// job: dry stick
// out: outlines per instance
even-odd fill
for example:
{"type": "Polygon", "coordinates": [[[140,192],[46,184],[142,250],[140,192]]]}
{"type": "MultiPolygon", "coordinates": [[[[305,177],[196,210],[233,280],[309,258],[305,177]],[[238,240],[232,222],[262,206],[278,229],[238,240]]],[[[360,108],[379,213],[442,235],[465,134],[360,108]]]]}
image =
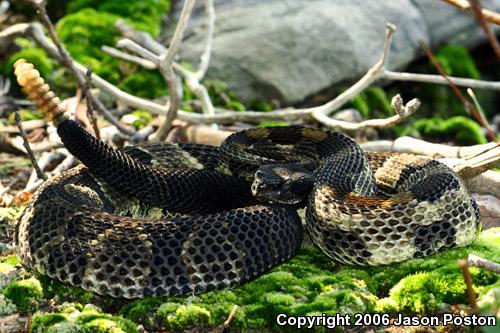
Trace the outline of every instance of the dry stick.
{"type": "MultiPolygon", "coordinates": [[[[179,119],[195,124],[202,124],[213,123],[226,124],[241,121],[285,120],[308,119],[313,110],[309,109],[302,109],[284,108],[264,113],[255,111],[236,112],[218,108],[219,112],[212,116],[179,110],[178,115],[179,119]]],[[[127,93],[114,86],[94,73],[92,76],[94,85],[112,96],[124,104],[134,107],[144,109],[154,114],[161,115],[165,115],[168,109],[164,106],[151,101],[127,93]]],[[[48,41],[41,28],[37,23],[30,24],[19,24],[6,29],[0,33],[0,39],[10,39],[14,36],[18,36],[29,35],[43,48],[53,57],[60,61],[60,56],[52,45],[48,41]]],[[[447,84],[447,81],[439,75],[431,75],[407,73],[400,73],[383,70],[380,79],[386,78],[393,80],[408,80],[441,84],[447,84]]],[[[449,79],[458,84],[468,86],[484,89],[500,90],[500,82],[495,82],[449,77],[449,79]]],[[[147,35],[149,43],[148,48],[161,47],[147,35]]],[[[83,72],[87,69],[75,61],[75,66],[79,71],[83,72]]],[[[144,36],[141,32],[133,36],[137,39],[137,35],[144,36]]]]}
{"type": "Polygon", "coordinates": [[[143,46],[151,52],[155,54],[161,54],[167,52],[167,48],[152,38],[150,34],[146,32],[140,32],[136,31],[123,20],[118,18],[115,23],[115,27],[119,30],[122,35],[132,40],[138,44],[143,46]]]}
{"type": "Polygon", "coordinates": [[[391,23],[387,23],[386,28],[384,44],[382,53],[379,59],[375,65],[369,69],[367,73],[363,77],[341,94],[331,101],[318,107],[310,108],[313,118],[319,122],[329,127],[332,119],[328,115],[329,113],[337,109],[356,96],[360,92],[379,79],[380,74],[383,73],[384,64],[385,64],[392,40],[392,36],[396,29],[395,25],[391,23]]]}
{"type": "MultiPolygon", "coordinates": [[[[487,131],[487,135],[491,141],[496,141],[496,136],[494,132],[490,130],[491,128],[487,122],[479,115],[479,113],[474,106],[470,104],[460,90],[452,81],[447,79],[450,86],[457,97],[461,100],[469,114],[476,118],[479,122],[487,131]]],[[[429,49],[421,39],[419,43],[421,47],[424,51],[434,66],[443,77],[448,78],[444,70],[438,61],[429,49]]]]}
{"type": "MultiPolygon", "coordinates": [[[[179,110],[178,119],[195,124],[209,124],[213,123],[226,124],[242,121],[255,121],[278,120],[290,121],[300,119],[310,119],[314,108],[306,109],[283,108],[268,112],[249,111],[239,112],[216,108],[217,113],[213,115],[207,115],[179,110]]],[[[444,78],[438,75],[393,72],[382,68],[379,79],[425,82],[437,84],[448,84],[448,79],[460,86],[467,86],[480,89],[500,90],[500,82],[496,82],[452,77],[444,78]]],[[[124,104],[137,108],[143,109],[157,115],[165,115],[169,109],[165,106],[127,93],[93,73],[92,77],[94,85],[124,104]]],[[[29,36],[52,57],[61,62],[61,57],[55,48],[44,35],[42,27],[36,23],[22,23],[10,27],[0,32],[0,44],[8,41],[18,36],[29,36]]],[[[150,35],[129,30],[126,36],[137,42],[143,40],[147,41],[147,48],[152,52],[155,48],[160,49],[165,48],[152,39],[150,35]]],[[[86,67],[74,61],[75,68],[80,72],[85,73],[86,67]]],[[[124,23],[120,31],[121,31],[127,27],[124,23]]]]}
{"type": "Polygon", "coordinates": [[[87,109],[87,116],[91,122],[95,135],[97,139],[100,139],[100,132],[98,127],[96,118],[93,111],[93,106],[90,95],[91,95],[90,88],[92,74],[92,70],[90,67],[87,69],[86,76],[85,89],[84,94],[86,99],[87,109]]]}
{"type": "Polygon", "coordinates": [[[500,274],[500,264],[498,263],[493,262],[484,258],[471,254],[469,254],[468,257],[467,261],[469,265],[479,267],[495,273],[500,274]]]}
{"type": "Polygon", "coordinates": [[[234,305],[228,317],[224,323],[223,322],[223,326],[226,330],[229,327],[232,321],[236,315],[238,308],[239,308],[238,305],[234,305]]]}
{"type": "MultiPolygon", "coordinates": [[[[500,14],[490,10],[486,9],[482,9],[481,12],[484,18],[488,21],[495,24],[500,25],[500,14]]],[[[457,7],[467,12],[471,12],[471,7],[469,1],[465,0],[441,0],[447,3],[457,7]]]]}
{"type": "Polygon", "coordinates": [[[34,168],[35,168],[37,175],[39,179],[47,180],[47,178],[42,171],[39,166],[37,161],[31,148],[25,131],[24,131],[19,113],[16,110],[15,115],[15,120],[18,127],[24,143],[24,146],[34,168]]]}
{"type": "MultiPolygon", "coordinates": [[[[85,78],[82,72],[76,69],[74,62],[67,51],[63,46],[54,28],[54,26],[49,17],[46,10],[46,2],[42,1],[30,0],[37,10],[42,23],[46,28],[59,53],[61,63],[71,71],[72,71],[79,86],[82,91],[85,91],[85,78]]],[[[88,98],[91,102],[104,117],[114,125],[123,133],[129,135],[133,134],[133,130],[130,129],[121,124],[89,90],[88,94],[88,98]]]]}
{"type": "Polygon", "coordinates": [[[114,57],[137,64],[144,68],[152,70],[157,68],[157,65],[153,62],[143,58],[136,56],[130,54],[109,46],[103,45],[101,48],[102,51],[114,57]]]}
{"type": "Polygon", "coordinates": [[[479,311],[476,299],[473,288],[471,275],[469,270],[468,268],[468,264],[467,260],[458,260],[458,266],[462,269],[466,286],[466,291],[467,297],[471,306],[472,311],[477,314],[479,311]]]}
{"type": "MultiPolygon", "coordinates": [[[[386,69],[382,75],[381,74],[381,79],[385,79],[393,81],[404,81],[419,82],[436,84],[447,85],[449,84],[447,79],[439,75],[429,74],[412,73],[404,72],[397,72],[391,71],[386,69]]],[[[465,78],[461,78],[457,77],[447,76],[448,79],[458,86],[467,87],[478,89],[495,90],[500,92],[500,82],[492,81],[488,81],[465,78]]]]}
{"type": "Polygon", "coordinates": [[[331,129],[342,130],[348,132],[352,132],[362,130],[368,128],[386,128],[394,125],[409,117],[417,111],[421,104],[418,99],[413,99],[404,106],[401,96],[398,94],[392,98],[391,105],[396,114],[397,115],[382,119],[371,119],[357,123],[339,120],[331,118],[325,118],[323,124],[331,129]]]}
{"type": "Polygon", "coordinates": [[[174,72],[173,67],[174,58],[177,53],[182,42],[183,36],[191,15],[192,10],[196,0],[185,0],[181,12],[180,17],[173,35],[168,51],[159,55],[158,60],[158,64],[159,70],[167,83],[169,90],[170,97],[169,100],[169,108],[164,121],[155,134],[153,134],[152,141],[157,142],[164,141],[171,129],[173,120],[177,117],[177,113],[180,103],[180,97],[177,88],[177,81],[178,79],[174,72]]]}
{"type": "Polygon", "coordinates": [[[486,126],[487,126],[487,130],[490,132],[494,132],[487,120],[486,116],[485,116],[483,108],[481,106],[477,97],[471,88],[467,88],[467,92],[473,101],[476,109],[478,111],[478,115],[479,115],[486,126]]]}
{"type": "Polygon", "coordinates": [[[488,41],[496,55],[500,60],[500,46],[498,41],[495,35],[487,23],[482,12],[482,8],[479,0],[469,0],[470,4],[471,4],[472,10],[481,27],[484,31],[487,37],[488,41]]]}

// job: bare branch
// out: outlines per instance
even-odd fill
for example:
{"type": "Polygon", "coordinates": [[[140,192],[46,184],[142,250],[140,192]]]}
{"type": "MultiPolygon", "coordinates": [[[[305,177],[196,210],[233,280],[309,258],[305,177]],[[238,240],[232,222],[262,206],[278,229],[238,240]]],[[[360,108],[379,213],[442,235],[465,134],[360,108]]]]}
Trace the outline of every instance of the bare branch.
{"type": "Polygon", "coordinates": [[[143,46],[151,52],[155,54],[160,54],[168,52],[165,47],[155,40],[152,37],[149,33],[143,32],[138,32],[136,31],[124,21],[122,19],[118,19],[115,23],[115,27],[119,30],[122,35],[127,38],[130,39],[136,43],[143,46]]]}
{"type": "Polygon", "coordinates": [[[469,254],[467,260],[469,265],[479,267],[490,271],[495,273],[500,274],[500,264],[498,263],[493,262],[484,258],[477,256],[473,254],[469,254]]]}
{"type": "Polygon", "coordinates": [[[238,305],[234,305],[228,317],[224,323],[223,324],[224,328],[228,328],[230,325],[232,321],[236,315],[238,308],[239,308],[238,305]]]}
{"type": "Polygon", "coordinates": [[[388,140],[374,141],[360,143],[360,145],[364,150],[371,151],[391,152],[404,153],[429,156],[436,158],[465,158],[472,155],[480,156],[484,151],[489,151],[498,147],[498,144],[493,142],[471,146],[451,146],[443,144],[432,143],[406,136],[402,136],[393,141],[388,140]]]}
{"type": "Polygon", "coordinates": [[[474,292],[472,281],[472,278],[470,272],[468,268],[469,267],[468,262],[467,260],[459,260],[457,264],[462,269],[466,286],[466,294],[470,304],[472,311],[477,314],[479,313],[479,309],[478,308],[476,298],[474,292]]]}
{"type": "MultiPolygon", "coordinates": [[[[395,125],[416,112],[421,103],[418,99],[412,99],[407,105],[403,105],[402,97],[398,94],[393,97],[391,104],[396,113],[396,115],[383,119],[371,119],[357,123],[339,120],[327,117],[321,120],[322,124],[331,129],[351,132],[362,130],[370,127],[373,128],[386,128],[395,125]],[[398,104],[401,107],[397,107],[398,104]]],[[[313,117],[317,114],[313,113],[313,117]]]]}
{"type": "Polygon", "coordinates": [[[19,131],[23,139],[25,149],[37,174],[38,178],[45,180],[47,179],[46,175],[44,175],[44,174],[40,168],[37,161],[31,148],[25,131],[24,131],[19,113],[16,110],[15,115],[15,120],[17,125],[19,129],[19,131]]]}
{"type": "Polygon", "coordinates": [[[127,49],[137,54],[143,58],[153,63],[155,67],[154,68],[158,68],[158,65],[159,61],[158,56],[134,41],[130,39],[126,38],[122,39],[117,42],[117,47],[127,49]]]}
{"type": "MultiPolygon", "coordinates": [[[[291,121],[299,119],[311,119],[311,113],[317,109],[313,108],[301,109],[287,108],[279,109],[269,112],[250,111],[236,112],[220,108],[216,108],[217,113],[212,115],[208,114],[200,114],[178,110],[178,119],[195,124],[228,124],[236,122],[270,121],[275,120],[291,121]]],[[[120,102],[131,107],[143,109],[157,115],[166,115],[168,107],[127,93],[93,73],[92,78],[92,84],[113,97],[120,102]]],[[[26,24],[22,23],[12,26],[0,32],[0,44],[19,36],[30,36],[37,44],[48,52],[50,56],[60,61],[60,56],[55,48],[44,35],[43,30],[38,23],[26,24]]],[[[380,70],[379,79],[425,82],[440,84],[447,84],[447,80],[438,75],[431,75],[411,73],[401,73],[389,71],[384,68],[380,70]]],[[[447,77],[458,85],[481,89],[500,90],[500,82],[485,81],[452,77],[447,77]]],[[[148,34],[131,31],[127,31],[127,37],[133,39],[136,43],[145,40],[149,47],[147,47],[151,52],[155,49],[165,48],[152,39],[148,34]]],[[[334,110],[342,105],[336,97],[319,108],[334,110]]],[[[75,62],[76,69],[84,74],[87,69],[83,66],[75,62]]],[[[182,72],[183,68],[174,62],[174,69],[184,76],[182,72]]],[[[123,23],[122,28],[127,26],[123,23]]]]}
{"type": "Polygon", "coordinates": [[[164,121],[152,138],[152,142],[164,141],[168,134],[171,128],[173,120],[177,117],[177,113],[180,103],[180,97],[177,88],[177,78],[173,69],[174,58],[176,55],[182,42],[183,36],[193,9],[195,1],[193,0],[185,0],[181,12],[180,17],[173,35],[168,51],[159,55],[158,58],[158,66],[160,71],[168,85],[170,97],[169,100],[169,108],[164,121]]]}
{"type": "MultiPolygon", "coordinates": [[[[396,72],[385,70],[381,78],[394,81],[407,81],[429,83],[445,85],[449,85],[449,81],[445,78],[439,75],[427,74],[414,73],[400,72],[396,72]]],[[[496,90],[500,91],[500,82],[492,81],[488,81],[472,79],[447,76],[449,80],[458,86],[489,90],[496,90]]]]}
{"type": "Polygon", "coordinates": [[[212,47],[214,31],[215,21],[215,11],[214,4],[213,0],[205,0],[205,11],[207,19],[207,26],[206,28],[207,32],[205,48],[200,58],[200,62],[199,67],[196,73],[195,72],[195,77],[197,81],[201,81],[205,75],[207,71],[209,66],[212,47]]]}
{"type": "Polygon", "coordinates": [[[86,78],[84,96],[86,97],[87,109],[87,116],[89,119],[92,125],[95,135],[97,139],[100,139],[100,132],[98,127],[96,118],[93,111],[93,106],[90,95],[91,95],[90,88],[92,74],[92,70],[89,66],[86,73],[86,78]]]}
{"type": "MultiPolygon", "coordinates": [[[[482,9],[481,12],[485,19],[490,22],[495,24],[500,25],[500,14],[490,10],[486,9],[482,9]]],[[[457,7],[467,12],[471,12],[471,7],[469,2],[466,0],[441,0],[447,3],[457,7]]]]}
{"type": "Polygon", "coordinates": [[[105,45],[101,47],[102,51],[114,57],[137,64],[144,68],[152,70],[157,68],[156,64],[146,59],[132,55],[128,53],[119,50],[112,47],[106,46],[105,45]]]}
{"type": "MultiPolygon", "coordinates": [[[[42,23],[46,28],[51,38],[57,49],[58,57],[61,64],[68,68],[74,75],[78,85],[83,92],[85,89],[85,74],[77,70],[73,61],[69,54],[60,41],[55,30],[54,26],[49,17],[46,10],[46,5],[45,1],[31,1],[38,11],[39,17],[42,23]]],[[[92,105],[109,121],[112,123],[122,132],[129,135],[133,133],[131,129],[124,127],[104,106],[89,90],[88,95],[92,105]]]]}
{"type": "Polygon", "coordinates": [[[479,0],[469,0],[473,12],[481,27],[484,31],[487,37],[488,41],[496,55],[500,60],[500,46],[498,41],[495,35],[487,23],[484,16],[482,12],[482,8],[479,0]]]}
{"type": "Polygon", "coordinates": [[[467,87],[467,92],[473,101],[476,109],[478,111],[478,115],[481,117],[482,121],[482,123],[484,123],[488,132],[494,133],[494,131],[491,127],[484,113],[484,111],[479,102],[479,101],[476,96],[472,89],[468,88],[467,87]]]}

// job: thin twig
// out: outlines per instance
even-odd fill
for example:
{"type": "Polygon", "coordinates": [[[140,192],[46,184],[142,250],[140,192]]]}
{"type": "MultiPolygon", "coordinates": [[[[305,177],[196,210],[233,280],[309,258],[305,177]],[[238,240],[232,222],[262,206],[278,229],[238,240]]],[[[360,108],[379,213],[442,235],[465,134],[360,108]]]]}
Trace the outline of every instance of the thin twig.
{"type": "Polygon", "coordinates": [[[138,44],[143,46],[151,52],[155,54],[161,54],[167,52],[167,48],[155,40],[149,33],[141,31],[140,32],[136,31],[123,20],[118,18],[115,23],[115,27],[119,30],[122,35],[132,40],[138,44]]]}
{"type": "Polygon", "coordinates": [[[91,95],[90,89],[92,74],[92,70],[90,67],[87,69],[86,76],[85,89],[84,94],[86,99],[87,109],[87,116],[89,119],[92,125],[95,135],[97,139],[100,139],[100,132],[97,124],[97,120],[94,114],[93,110],[93,106],[90,95],[91,95]]]}
{"type": "Polygon", "coordinates": [[[458,86],[480,89],[500,91],[500,82],[494,81],[488,81],[465,78],[461,78],[457,77],[447,76],[447,79],[439,75],[429,74],[412,73],[404,72],[396,72],[388,70],[385,70],[381,78],[393,81],[404,81],[419,82],[437,84],[448,85],[449,80],[458,86]]]}
{"type": "Polygon", "coordinates": [[[180,97],[177,88],[177,77],[174,72],[173,67],[174,58],[176,55],[182,42],[183,36],[193,9],[195,1],[193,0],[185,0],[181,12],[180,17],[173,35],[168,51],[159,55],[158,60],[158,64],[159,70],[167,83],[169,90],[169,108],[163,123],[152,137],[152,142],[157,142],[164,141],[168,134],[171,128],[173,120],[177,117],[177,113],[180,103],[180,97]]]}
{"type": "Polygon", "coordinates": [[[16,110],[15,115],[15,120],[17,125],[19,129],[20,134],[23,138],[24,146],[34,168],[35,168],[37,175],[39,179],[47,180],[47,178],[42,171],[39,166],[37,161],[31,148],[25,131],[24,131],[19,113],[16,110]]]}
{"type": "Polygon", "coordinates": [[[488,138],[492,141],[496,141],[496,136],[494,132],[489,130],[491,128],[487,122],[481,117],[476,109],[465,97],[457,86],[450,80],[448,78],[444,70],[429,48],[425,44],[421,39],[419,43],[421,47],[424,51],[432,63],[441,75],[446,78],[450,86],[457,97],[461,100],[465,107],[468,113],[474,117],[487,131],[488,138]]]}
{"type": "Polygon", "coordinates": [[[485,269],[494,273],[500,274],[500,264],[498,263],[493,262],[484,258],[471,254],[469,254],[467,260],[469,265],[479,267],[485,269]]]}
{"type": "MultiPolygon", "coordinates": [[[[490,10],[486,9],[482,9],[481,12],[485,19],[490,22],[495,24],[500,25],[500,14],[490,10]]],[[[457,7],[467,12],[471,12],[471,7],[469,2],[466,0],[441,0],[447,3],[457,7]]]]}
{"type": "MultiPolygon", "coordinates": [[[[86,82],[84,74],[86,71],[83,73],[77,70],[74,62],[67,51],[62,44],[48,15],[46,9],[46,1],[29,0],[37,9],[40,20],[47,30],[51,38],[57,49],[60,59],[61,64],[68,68],[74,75],[77,83],[83,92],[85,89],[86,82]]],[[[123,133],[129,135],[133,134],[134,131],[122,125],[105,107],[89,90],[88,94],[88,98],[93,106],[109,121],[119,129],[123,133]]]]}
{"type": "Polygon", "coordinates": [[[477,314],[479,313],[479,309],[478,308],[476,299],[473,288],[471,275],[469,270],[468,268],[468,264],[467,260],[459,260],[458,262],[458,266],[462,269],[464,277],[464,280],[466,284],[466,291],[467,297],[471,306],[472,311],[477,314]]]}
{"type": "Polygon", "coordinates": [[[214,32],[215,20],[215,11],[214,4],[213,0],[205,0],[205,11],[207,20],[205,48],[200,58],[200,63],[198,69],[195,74],[195,77],[198,82],[202,80],[205,75],[207,71],[209,66],[212,48],[214,32]]]}
{"type": "MultiPolygon", "coordinates": [[[[237,112],[216,107],[216,114],[212,115],[200,114],[179,110],[178,119],[195,124],[209,124],[213,123],[228,124],[236,122],[277,120],[290,121],[300,119],[310,119],[314,108],[305,109],[283,108],[268,112],[251,111],[237,112]]],[[[165,115],[169,107],[126,93],[93,72],[92,79],[92,84],[110,95],[120,102],[131,107],[143,109],[157,115],[165,115]]],[[[56,48],[50,43],[44,34],[41,26],[37,22],[29,24],[23,23],[12,26],[0,32],[0,44],[19,36],[29,36],[41,47],[48,52],[50,56],[59,61],[61,60],[56,48]]],[[[383,69],[380,75],[380,79],[425,82],[439,84],[448,84],[447,80],[439,75],[431,75],[411,73],[399,73],[383,69]]],[[[500,90],[500,82],[496,82],[452,77],[447,78],[459,86],[467,86],[480,89],[500,90]]],[[[128,31],[128,37],[133,36],[136,43],[141,39],[137,36],[147,36],[148,48],[164,48],[155,41],[147,34],[128,31]]],[[[86,67],[74,61],[76,69],[84,75],[86,67]]]]}
{"type": "Polygon", "coordinates": [[[371,119],[357,123],[339,120],[327,117],[322,120],[322,124],[331,129],[352,132],[362,130],[368,128],[386,128],[395,125],[416,112],[421,103],[418,99],[413,99],[406,104],[408,105],[403,105],[403,101],[400,95],[398,94],[393,97],[391,105],[396,114],[388,118],[382,119],[371,119]],[[399,108],[395,107],[400,104],[399,108]]]}
{"type": "Polygon", "coordinates": [[[486,127],[487,131],[490,132],[494,133],[494,131],[491,127],[484,113],[484,111],[480,104],[478,99],[474,92],[471,88],[467,88],[467,92],[473,101],[473,102],[478,113],[486,127]]]}
{"type": "Polygon", "coordinates": [[[486,21],[483,14],[481,5],[480,0],[469,0],[470,4],[471,4],[472,10],[481,27],[484,31],[487,37],[489,43],[498,58],[500,59],[500,46],[498,40],[486,21]]]}
{"type": "Polygon", "coordinates": [[[104,45],[101,48],[102,51],[114,57],[137,64],[144,68],[152,70],[157,68],[157,65],[153,62],[148,60],[119,50],[115,48],[104,45]]]}
{"type": "Polygon", "coordinates": [[[236,316],[238,308],[239,308],[238,305],[234,305],[228,317],[224,323],[224,325],[223,323],[224,328],[228,328],[230,325],[235,316],[236,316]]]}

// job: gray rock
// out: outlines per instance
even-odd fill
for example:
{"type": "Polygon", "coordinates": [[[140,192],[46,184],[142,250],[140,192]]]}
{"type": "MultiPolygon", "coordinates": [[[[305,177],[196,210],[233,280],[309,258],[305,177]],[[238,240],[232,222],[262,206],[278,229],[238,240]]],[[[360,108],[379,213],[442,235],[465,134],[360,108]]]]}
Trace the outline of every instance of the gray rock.
{"type": "MultiPolygon", "coordinates": [[[[419,40],[436,47],[451,40],[466,42],[469,46],[475,44],[483,35],[471,16],[441,1],[431,0],[278,0],[216,0],[216,24],[211,63],[206,78],[223,80],[245,101],[256,99],[268,100],[277,99],[287,104],[297,103],[309,96],[342,83],[351,82],[362,76],[379,58],[383,44],[386,21],[397,25],[387,67],[391,69],[400,69],[421,55],[419,40]]],[[[205,30],[204,26],[203,1],[198,1],[181,52],[181,57],[196,66],[198,58],[204,48],[205,30]]],[[[483,1],[485,8],[500,9],[500,0],[483,1]]],[[[180,9],[179,1],[174,7],[173,24],[180,9]]]]}

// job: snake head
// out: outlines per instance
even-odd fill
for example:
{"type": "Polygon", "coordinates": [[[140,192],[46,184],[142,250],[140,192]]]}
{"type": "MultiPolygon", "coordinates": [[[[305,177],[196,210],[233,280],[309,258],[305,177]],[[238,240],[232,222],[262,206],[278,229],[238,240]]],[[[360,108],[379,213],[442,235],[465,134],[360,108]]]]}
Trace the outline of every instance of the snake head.
{"type": "Polygon", "coordinates": [[[281,204],[295,205],[304,203],[309,193],[312,189],[314,182],[314,171],[316,168],[316,162],[295,162],[297,163],[261,165],[255,173],[254,180],[251,187],[252,195],[260,201],[281,204]]]}

